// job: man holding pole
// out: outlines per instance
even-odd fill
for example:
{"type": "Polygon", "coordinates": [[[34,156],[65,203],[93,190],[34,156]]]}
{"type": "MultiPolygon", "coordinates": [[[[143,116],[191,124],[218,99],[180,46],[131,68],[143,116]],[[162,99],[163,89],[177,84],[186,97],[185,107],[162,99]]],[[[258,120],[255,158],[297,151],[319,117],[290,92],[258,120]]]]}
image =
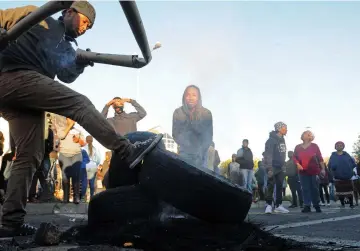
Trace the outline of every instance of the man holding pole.
{"type": "MultiPolygon", "coordinates": [[[[76,38],[82,35],[94,25],[96,15],[94,7],[86,1],[74,1],[70,8],[63,11],[59,19],[47,18],[20,36],[16,42],[0,49],[0,113],[9,122],[10,132],[17,148],[17,157],[13,164],[9,180],[4,204],[0,230],[0,237],[9,237],[19,235],[30,235],[35,233],[36,228],[24,223],[26,201],[33,174],[40,165],[44,155],[44,112],[46,111],[67,117],[77,122],[103,145],[125,160],[131,169],[137,165],[148,152],[152,150],[161,139],[163,135],[159,135],[144,142],[137,142],[133,144],[115,132],[113,128],[97,110],[89,99],[83,95],[54,80],[55,76],[64,83],[73,83],[88,64],[76,64],[76,53],[70,42],[76,43],[76,38]]],[[[0,10],[0,36],[6,36],[6,32],[12,28],[22,18],[38,8],[34,6],[25,6],[12,9],[0,10]]]]}

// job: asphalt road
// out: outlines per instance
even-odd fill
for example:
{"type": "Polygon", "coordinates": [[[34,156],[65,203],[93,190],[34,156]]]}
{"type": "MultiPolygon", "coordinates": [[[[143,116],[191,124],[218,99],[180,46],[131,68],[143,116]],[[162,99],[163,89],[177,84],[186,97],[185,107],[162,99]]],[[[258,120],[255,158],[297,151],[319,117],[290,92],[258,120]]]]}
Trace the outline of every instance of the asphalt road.
{"type": "MultiPolygon", "coordinates": [[[[253,205],[249,213],[247,220],[261,224],[264,229],[282,237],[303,241],[329,245],[338,247],[342,246],[355,247],[360,248],[360,207],[353,209],[341,209],[337,203],[329,207],[322,207],[323,213],[317,213],[313,212],[308,214],[301,213],[299,209],[290,209],[290,213],[286,214],[274,214],[268,215],[264,214],[264,205],[262,203],[253,205]]],[[[52,222],[58,225],[64,230],[76,225],[86,222],[87,216],[87,208],[85,204],[77,206],[70,204],[66,206],[51,204],[28,204],[28,211],[26,221],[38,227],[41,222],[52,222]]],[[[284,203],[285,207],[290,204],[284,203]]]]}
{"type": "MultiPolygon", "coordinates": [[[[354,209],[350,209],[348,205],[345,209],[340,208],[340,205],[334,203],[329,207],[322,207],[322,213],[318,213],[314,212],[305,214],[301,212],[300,208],[294,209],[288,209],[291,211],[287,214],[275,214],[268,215],[264,214],[264,208],[263,204],[257,205],[253,205],[248,216],[248,220],[264,225],[265,229],[277,235],[287,238],[294,239],[300,241],[304,241],[316,243],[325,243],[343,246],[360,247],[360,207],[355,207],[354,209]]],[[[286,207],[290,204],[286,203],[286,207]]]]}

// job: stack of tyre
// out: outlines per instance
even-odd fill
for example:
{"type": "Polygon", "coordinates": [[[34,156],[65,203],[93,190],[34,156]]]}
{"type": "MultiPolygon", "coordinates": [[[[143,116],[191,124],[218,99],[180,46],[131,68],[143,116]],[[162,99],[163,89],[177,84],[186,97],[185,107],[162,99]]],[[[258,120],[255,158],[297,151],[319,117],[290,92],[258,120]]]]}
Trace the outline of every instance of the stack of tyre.
{"type": "MultiPolygon", "coordinates": [[[[252,201],[252,197],[250,193],[211,171],[194,167],[181,160],[177,154],[167,151],[162,140],[154,150],[149,153],[140,164],[133,169],[128,169],[121,159],[114,156],[112,157],[109,172],[109,184],[107,190],[95,195],[89,204],[88,217],[89,226],[97,226],[109,223],[123,224],[130,221],[149,218],[161,211],[164,202],[198,219],[212,223],[227,224],[237,224],[243,222],[250,208],[252,201]]],[[[135,132],[126,135],[130,142],[143,141],[155,135],[149,132],[135,132]]]]}

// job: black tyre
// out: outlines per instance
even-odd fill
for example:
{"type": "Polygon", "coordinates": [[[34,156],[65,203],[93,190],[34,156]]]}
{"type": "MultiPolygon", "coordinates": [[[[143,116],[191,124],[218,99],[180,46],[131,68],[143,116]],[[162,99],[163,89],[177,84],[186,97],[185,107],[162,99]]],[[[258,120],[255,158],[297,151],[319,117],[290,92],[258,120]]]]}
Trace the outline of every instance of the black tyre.
{"type": "Polygon", "coordinates": [[[206,221],[214,223],[241,223],[245,218],[250,208],[252,201],[252,194],[211,171],[194,167],[181,160],[178,155],[157,147],[145,157],[140,174],[140,186],[155,195],[160,199],[193,216],[206,221]]]}
{"type": "MultiPolygon", "coordinates": [[[[139,172],[142,164],[137,165],[134,169],[130,169],[125,161],[121,159],[121,156],[113,154],[112,159],[111,157],[110,167],[108,172],[105,176],[104,181],[106,188],[113,188],[121,186],[127,186],[137,184],[139,183],[139,172]]],[[[134,132],[126,134],[124,137],[128,139],[132,143],[139,141],[144,141],[156,135],[156,134],[149,132],[134,132]]],[[[165,145],[164,145],[163,141],[159,141],[158,147],[165,149],[165,145]]]]}
{"type": "Polygon", "coordinates": [[[138,219],[147,219],[154,215],[154,213],[158,211],[158,201],[155,196],[153,196],[146,194],[137,186],[125,186],[106,190],[94,196],[89,203],[88,214],[88,223],[90,227],[95,227],[103,225],[112,224],[120,225],[138,219]]]}

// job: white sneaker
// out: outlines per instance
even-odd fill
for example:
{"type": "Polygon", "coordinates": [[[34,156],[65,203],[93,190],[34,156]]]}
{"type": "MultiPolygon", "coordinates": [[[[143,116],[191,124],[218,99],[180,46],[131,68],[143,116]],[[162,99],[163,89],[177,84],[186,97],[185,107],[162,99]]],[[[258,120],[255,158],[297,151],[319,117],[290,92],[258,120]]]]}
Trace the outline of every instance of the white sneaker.
{"type": "Polygon", "coordinates": [[[272,206],[271,205],[267,205],[265,210],[265,214],[271,214],[272,212],[272,206]]]}
{"type": "Polygon", "coordinates": [[[330,206],[332,205],[329,203],[327,203],[328,208],[330,206]]]}
{"type": "Polygon", "coordinates": [[[322,206],[325,206],[325,203],[321,203],[318,205],[322,206]]]}
{"type": "Polygon", "coordinates": [[[279,206],[275,208],[274,212],[277,213],[289,213],[289,210],[288,210],[281,205],[279,205],[279,206]]]}

